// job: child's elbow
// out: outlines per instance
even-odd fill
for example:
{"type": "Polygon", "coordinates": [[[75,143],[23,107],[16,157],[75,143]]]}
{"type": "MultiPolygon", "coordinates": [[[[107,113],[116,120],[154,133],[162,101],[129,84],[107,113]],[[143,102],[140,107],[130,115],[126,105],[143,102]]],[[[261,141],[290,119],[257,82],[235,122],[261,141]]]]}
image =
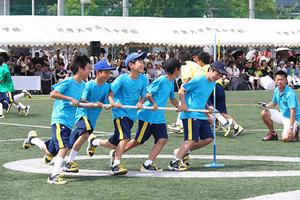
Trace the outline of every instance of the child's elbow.
{"type": "Polygon", "coordinates": [[[180,90],[179,88],[178,95],[184,96],[185,92],[183,88],[181,88],[180,90]]]}
{"type": "Polygon", "coordinates": [[[50,93],[50,97],[53,98],[55,97],[55,91],[54,90],[50,93]]]}
{"type": "Polygon", "coordinates": [[[153,96],[149,93],[147,93],[146,96],[147,99],[151,98],[153,96]]]}

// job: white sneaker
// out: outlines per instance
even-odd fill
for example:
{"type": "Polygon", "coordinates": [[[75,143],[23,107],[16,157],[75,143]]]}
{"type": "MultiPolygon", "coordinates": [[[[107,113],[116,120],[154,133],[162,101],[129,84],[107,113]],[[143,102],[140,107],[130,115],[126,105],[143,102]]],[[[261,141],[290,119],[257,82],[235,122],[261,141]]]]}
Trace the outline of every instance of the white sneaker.
{"type": "Polygon", "coordinates": [[[175,132],[180,132],[181,128],[183,128],[179,125],[173,124],[172,125],[168,125],[168,128],[175,132]]]}
{"type": "Polygon", "coordinates": [[[227,123],[226,123],[224,128],[223,126],[223,131],[225,131],[224,137],[225,136],[227,136],[229,134],[231,127],[233,119],[232,121],[232,119],[228,119],[227,123]]]}
{"type": "Polygon", "coordinates": [[[32,96],[25,88],[24,90],[23,88],[22,93],[24,93],[24,97],[28,98],[32,98],[32,96]]]}

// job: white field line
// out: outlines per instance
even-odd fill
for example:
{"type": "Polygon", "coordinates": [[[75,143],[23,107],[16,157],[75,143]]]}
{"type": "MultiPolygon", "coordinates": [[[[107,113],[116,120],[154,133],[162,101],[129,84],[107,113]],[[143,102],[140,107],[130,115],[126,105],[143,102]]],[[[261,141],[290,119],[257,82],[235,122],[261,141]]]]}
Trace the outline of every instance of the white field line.
{"type": "MultiPolygon", "coordinates": [[[[292,170],[290,171],[250,171],[228,172],[212,171],[208,172],[194,171],[179,172],[173,171],[164,171],[161,173],[142,173],[138,171],[129,171],[125,176],[134,177],[143,177],[166,178],[214,178],[253,177],[289,177],[300,176],[300,170],[292,170]]],[[[6,168],[18,171],[34,173],[50,174],[53,168],[52,165],[44,165],[41,158],[36,158],[34,159],[20,160],[7,163],[3,165],[6,168]]],[[[218,156],[218,159],[235,160],[244,160],[267,161],[290,162],[300,162],[300,158],[290,157],[266,156],[218,156]]],[[[102,170],[96,170],[80,169],[80,173],[65,173],[65,175],[93,176],[110,176],[110,171],[102,170]]],[[[111,158],[107,155],[96,155],[91,158],[84,156],[77,156],[75,160],[98,159],[107,159],[111,158]]],[[[212,159],[212,155],[195,155],[190,157],[193,159],[212,159]]],[[[146,158],[149,156],[145,154],[138,155],[124,155],[124,158],[146,158]]],[[[165,158],[172,159],[175,155],[159,155],[158,158],[165,158]]]]}
{"type": "Polygon", "coordinates": [[[272,194],[264,195],[251,198],[243,199],[244,200],[276,200],[274,199],[279,200],[299,200],[300,198],[300,190],[296,190],[296,191],[285,192],[272,194]]]}
{"type": "MultiPolygon", "coordinates": [[[[25,127],[36,128],[47,129],[51,129],[51,127],[50,126],[46,126],[34,125],[24,124],[8,123],[0,122],[0,125],[12,126],[25,127]]],[[[102,136],[110,136],[114,133],[112,132],[94,131],[94,133],[98,133],[99,134],[95,136],[101,137],[102,136]]],[[[8,139],[0,140],[0,142],[12,142],[19,141],[23,141],[27,138],[19,138],[15,139],[8,139]]],[[[245,132],[264,132],[269,130],[267,129],[254,129],[250,130],[245,130],[245,132]]],[[[40,138],[43,139],[49,139],[49,137],[43,137],[45,138],[40,138]]],[[[168,134],[173,134],[173,132],[168,132],[168,134]]],[[[278,131],[283,129],[276,129],[278,131]]],[[[130,135],[135,135],[135,133],[133,133],[130,135]]]]}

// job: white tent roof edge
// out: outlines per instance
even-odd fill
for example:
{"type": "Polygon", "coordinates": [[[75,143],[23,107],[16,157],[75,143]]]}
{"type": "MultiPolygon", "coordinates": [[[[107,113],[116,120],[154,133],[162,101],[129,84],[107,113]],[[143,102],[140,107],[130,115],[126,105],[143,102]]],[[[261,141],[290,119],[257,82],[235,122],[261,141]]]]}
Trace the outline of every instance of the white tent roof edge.
{"type": "Polygon", "coordinates": [[[85,46],[89,45],[90,41],[101,41],[102,46],[159,46],[182,47],[201,47],[214,45],[214,35],[216,34],[218,44],[219,39],[221,46],[250,47],[248,46],[257,47],[265,46],[276,47],[300,47],[300,20],[270,20],[239,18],[169,18],[147,17],[121,17],[75,16],[0,16],[0,46],[24,46],[28,47],[41,46],[64,46],[68,45],[73,46],[85,46]]]}

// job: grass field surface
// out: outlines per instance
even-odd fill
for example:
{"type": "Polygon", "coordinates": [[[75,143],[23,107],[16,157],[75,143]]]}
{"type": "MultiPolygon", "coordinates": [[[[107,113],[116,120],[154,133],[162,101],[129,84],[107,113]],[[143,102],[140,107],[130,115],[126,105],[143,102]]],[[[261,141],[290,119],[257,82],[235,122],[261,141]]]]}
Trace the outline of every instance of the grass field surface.
{"type": "MultiPolygon", "coordinates": [[[[44,155],[38,147],[33,147],[28,150],[22,149],[22,143],[30,130],[36,130],[39,137],[46,138],[51,137],[50,120],[53,101],[49,96],[35,96],[31,99],[21,99],[20,101],[31,106],[29,115],[25,117],[19,115],[13,107],[10,113],[0,120],[0,199],[7,199],[240,199],[281,192],[297,190],[300,183],[300,176],[279,177],[239,178],[179,178],[140,177],[112,176],[76,176],[71,174],[64,177],[70,182],[65,185],[51,185],[46,183],[48,175],[44,174],[20,172],[5,168],[3,164],[14,161],[36,158],[42,158],[44,155]]],[[[240,136],[235,137],[232,132],[225,138],[222,132],[217,132],[217,163],[225,164],[225,168],[207,168],[203,165],[213,163],[210,159],[191,159],[192,166],[188,171],[195,172],[210,172],[279,171],[300,171],[300,162],[234,160],[226,160],[218,159],[218,155],[251,156],[267,156],[300,157],[299,147],[300,143],[285,143],[280,140],[264,142],[260,139],[266,136],[268,132],[260,117],[261,110],[256,103],[260,101],[268,102],[272,100],[273,91],[236,91],[226,93],[228,113],[240,124],[246,129],[240,136]]],[[[103,110],[97,122],[96,135],[107,140],[114,131],[111,111],[103,110]]],[[[80,169],[91,170],[109,170],[109,158],[97,159],[78,160],[80,169]]],[[[183,140],[183,134],[170,134],[168,142],[160,154],[172,155],[174,149],[179,147],[183,140]]],[[[128,151],[126,155],[133,155],[138,154],[147,155],[153,146],[153,139],[149,139],[145,144],[128,151]]],[[[129,171],[138,171],[145,160],[144,158],[123,158],[129,171]]],[[[213,155],[213,144],[195,151],[190,155],[213,155]]],[[[171,158],[158,158],[155,163],[168,172],[167,166],[171,158]]],[[[167,124],[173,123],[177,117],[177,113],[173,111],[166,111],[167,124]]],[[[95,155],[108,155],[109,149],[98,147],[95,155]]],[[[85,157],[86,142],[78,154],[85,157]]],[[[275,126],[279,134],[281,139],[281,126],[275,126]]],[[[131,132],[133,136],[137,127],[136,122],[131,132]]],[[[298,97],[300,97],[300,91],[296,90],[298,97]]]]}

